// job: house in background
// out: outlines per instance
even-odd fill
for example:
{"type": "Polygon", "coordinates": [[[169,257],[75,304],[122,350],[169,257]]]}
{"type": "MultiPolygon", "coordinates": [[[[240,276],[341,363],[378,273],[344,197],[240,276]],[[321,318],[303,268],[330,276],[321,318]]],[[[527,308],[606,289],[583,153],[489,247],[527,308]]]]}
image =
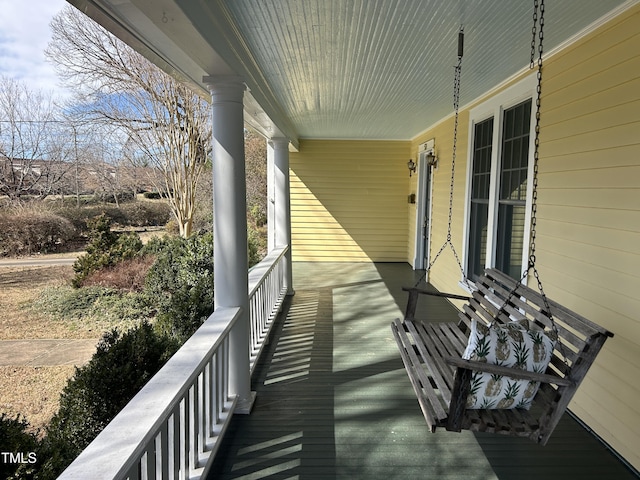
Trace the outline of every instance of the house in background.
{"type": "MultiPolygon", "coordinates": [[[[243,240],[242,186],[232,168],[242,164],[242,121],[258,131],[269,140],[272,247],[287,246],[286,261],[343,262],[407,262],[419,270],[430,264],[449,231],[464,272],[447,251],[430,268],[428,280],[440,290],[463,293],[462,277],[474,278],[484,267],[495,266],[516,277],[526,263],[530,240],[537,79],[529,65],[533,6],[531,1],[378,0],[374,1],[308,0],[277,2],[257,0],[69,0],[74,5],[166,70],[212,98],[215,153],[220,164],[214,190],[224,198],[226,211],[218,210],[216,278],[228,278],[228,291],[215,292],[219,308],[246,307],[246,263],[237,247],[243,240]],[[451,222],[449,212],[454,122],[452,102],[457,33],[462,24],[465,37],[451,222]],[[407,161],[416,163],[416,173],[409,172],[407,161]]],[[[565,0],[547,4],[544,13],[544,63],[542,80],[536,238],[537,266],[549,296],[615,333],[600,354],[569,408],[637,470],[640,466],[640,407],[636,400],[640,394],[640,64],[640,2],[636,0],[565,0]]],[[[238,395],[240,408],[250,409],[247,381],[234,377],[233,393],[238,395]]],[[[239,350],[248,331],[239,329],[231,343],[239,350]]]]}

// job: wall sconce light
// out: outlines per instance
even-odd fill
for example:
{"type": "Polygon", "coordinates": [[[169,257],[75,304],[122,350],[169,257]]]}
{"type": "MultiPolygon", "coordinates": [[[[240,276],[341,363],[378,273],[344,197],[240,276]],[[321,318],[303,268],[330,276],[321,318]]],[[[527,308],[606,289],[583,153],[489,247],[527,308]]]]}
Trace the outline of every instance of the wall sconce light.
{"type": "Polygon", "coordinates": [[[411,174],[416,172],[416,163],[412,160],[414,159],[410,159],[407,163],[407,166],[409,170],[410,176],[410,177],[413,175],[411,174]]]}
{"type": "Polygon", "coordinates": [[[437,167],[437,161],[438,163],[437,157],[436,157],[434,152],[430,152],[426,154],[426,161],[428,165],[434,167],[434,168],[437,167]]]}

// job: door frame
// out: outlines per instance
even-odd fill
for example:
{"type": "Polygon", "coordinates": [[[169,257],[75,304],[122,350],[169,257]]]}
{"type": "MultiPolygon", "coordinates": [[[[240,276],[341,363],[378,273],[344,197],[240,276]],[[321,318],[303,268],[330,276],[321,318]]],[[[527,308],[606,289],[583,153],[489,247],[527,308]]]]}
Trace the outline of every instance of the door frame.
{"type": "Polygon", "coordinates": [[[417,172],[417,184],[415,230],[414,270],[424,270],[428,267],[430,256],[431,220],[433,204],[432,200],[433,180],[433,166],[428,164],[426,156],[430,154],[435,156],[435,141],[432,139],[419,146],[417,172]],[[425,230],[424,220],[427,220],[426,229],[426,237],[422,234],[425,230]]]}

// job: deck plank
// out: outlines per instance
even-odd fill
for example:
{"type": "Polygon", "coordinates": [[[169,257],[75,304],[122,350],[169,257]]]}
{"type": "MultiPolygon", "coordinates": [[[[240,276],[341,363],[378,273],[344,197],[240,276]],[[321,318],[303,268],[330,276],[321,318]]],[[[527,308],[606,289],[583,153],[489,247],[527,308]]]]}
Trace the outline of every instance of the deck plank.
{"type": "MultiPolygon", "coordinates": [[[[310,479],[514,479],[543,478],[550,480],[613,478],[624,480],[637,478],[592,436],[566,414],[545,448],[524,439],[487,434],[429,432],[403,365],[389,326],[392,320],[403,315],[406,294],[400,288],[414,284],[415,274],[407,264],[364,264],[296,263],[294,267],[295,296],[288,301],[274,328],[274,334],[256,368],[253,387],[258,393],[252,414],[234,416],[209,478],[214,479],[287,478],[310,479]]],[[[458,313],[444,298],[429,297],[418,309],[416,317],[436,321],[455,321],[458,313]]]]}

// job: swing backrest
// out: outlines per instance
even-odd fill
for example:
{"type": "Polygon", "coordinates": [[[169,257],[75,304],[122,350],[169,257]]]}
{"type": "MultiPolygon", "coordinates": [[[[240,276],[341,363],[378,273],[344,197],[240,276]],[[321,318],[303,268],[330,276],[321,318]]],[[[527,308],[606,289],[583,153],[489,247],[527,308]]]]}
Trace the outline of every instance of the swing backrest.
{"type": "Polygon", "coordinates": [[[514,279],[495,269],[487,269],[475,284],[477,288],[469,302],[465,304],[459,316],[461,321],[469,327],[472,319],[489,324],[493,322],[504,323],[525,318],[542,328],[556,330],[558,334],[558,342],[546,373],[553,374],[571,381],[571,385],[559,386],[543,383],[534,400],[534,404],[541,409],[540,424],[542,434],[551,432],[561,417],[605,341],[612,333],[578,314],[549,299],[532,289],[520,284],[514,279]],[[547,312],[547,304],[551,311],[547,312]]]}

